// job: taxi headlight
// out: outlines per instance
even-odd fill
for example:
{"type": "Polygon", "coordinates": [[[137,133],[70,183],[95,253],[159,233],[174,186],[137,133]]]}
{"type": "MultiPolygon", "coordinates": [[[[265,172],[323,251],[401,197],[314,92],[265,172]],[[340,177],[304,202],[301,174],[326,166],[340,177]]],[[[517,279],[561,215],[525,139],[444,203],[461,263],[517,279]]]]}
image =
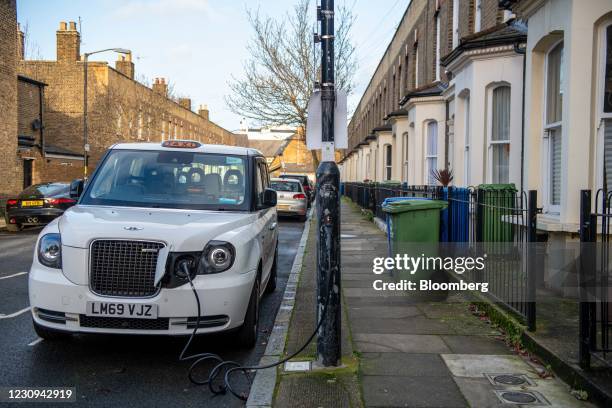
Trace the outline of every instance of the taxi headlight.
{"type": "Polygon", "coordinates": [[[60,234],[56,233],[45,234],[40,240],[38,248],[38,259],[40,263],[48,267],[53,268],[61,269],[62,264],[61,259],[61,241],[60,234]]]}
{"type": "Polygon", "coordinates": [[[210,241],[206,246],[203,251],[200,263],[199,274],[204,274],[219,273],[228,270],[233,264],[235,257],[235,249],[233,245],[228,242],[222,241],[210,241]]]}

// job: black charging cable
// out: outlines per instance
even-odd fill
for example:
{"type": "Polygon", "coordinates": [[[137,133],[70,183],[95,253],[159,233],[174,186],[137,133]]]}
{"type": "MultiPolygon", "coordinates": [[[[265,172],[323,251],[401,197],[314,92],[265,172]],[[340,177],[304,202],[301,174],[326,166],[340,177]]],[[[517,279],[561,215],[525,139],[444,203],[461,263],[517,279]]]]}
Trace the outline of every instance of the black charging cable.
{"type": "Polygon", "coordinates": [[[190,367],[188,371],[188,377],[191,382],[196,385],[208,385],[209,389],[213,395],[222,395],[229,391],[234,396],[244,401],[248,400],[246,396],[235,391],[231,384],[231,375],[237,372],[243,373],[247,379],[250,379],[249,372],[275,367],[285,363],[296,356],[303,351],[314,338],[321,326],[327,311],[329,301],[335,280],[334,273],[330,273],[327,286],[328,290],[321,315],[316,327],[305,343],[296,351],[290,355],[274,363],[256,366],[245,366],[235,361],[225,360],[215,353],[202,353],[186,356],[187,351],[192,342],[195,337],[200,324],[201,314],[201,306],[199,296],[194,286],[187,264],[183,263],[180,267],[188,279],[197,303],[197,316],[194,329],[179,356],[179,361],[195,360],[190,367]],[[213,366],[205,380],[199,380],[195,378],[194,374],[196,367],[205,362],[213,362],[213,366]],[[217,388],[214,387],[214,381],[225,368],[225,372],[222,384],[217,388]]]}

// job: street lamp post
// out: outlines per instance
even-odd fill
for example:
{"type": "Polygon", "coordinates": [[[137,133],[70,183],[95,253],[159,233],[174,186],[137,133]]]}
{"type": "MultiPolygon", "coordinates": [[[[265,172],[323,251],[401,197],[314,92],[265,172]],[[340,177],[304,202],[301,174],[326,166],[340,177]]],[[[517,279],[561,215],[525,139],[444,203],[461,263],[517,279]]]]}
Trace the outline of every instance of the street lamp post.
{"type": "Polygon", "coordinates": [[[99,50],[94,52],[84,53],[84,70],[83,68],[84,75],[83,82],[84,86],[83,109],[83,134],[84,166],[84,179],[87,179],[88,175],[88,155],[89,151],[87,122],[88,110],[88,58],[91,55],[109,51],[113,51],[122,54],[130,54],[131,50],[120,48],[109,48],[107,49],[99,50]]]}
{"type": "Polygon", "coordinates": [[[317,271],[318,305],[319,319],[326,306],[326,313],[320,327],[317,339],[317,353],[319,362],[324,366],[336,366],[340,364],[341,352],[341,315],[340,236],[339,170],[335,161],[334,122],[335,95],[334,72],[334,0],[322,0],[318,18],[321,22],[321,95],[322,159],[316,172],[317,186],[316,197],[317,219],[317,271]]]}

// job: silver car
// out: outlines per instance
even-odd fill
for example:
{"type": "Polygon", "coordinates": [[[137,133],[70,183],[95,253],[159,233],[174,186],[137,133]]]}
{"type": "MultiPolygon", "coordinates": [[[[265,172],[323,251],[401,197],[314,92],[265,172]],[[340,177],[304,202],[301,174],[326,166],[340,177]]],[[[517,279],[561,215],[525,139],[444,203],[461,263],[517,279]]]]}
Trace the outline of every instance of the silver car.
{"type": "Polygon", "coordinates": [[[305,221],[307,216],[308,204],[308,199],[300,181],[296,179],[272,178],[271,181],[270,188],[271,188],[277,191],[277,209],[278,215],[285,215],[298,216],[301,221],[305,221]]]}

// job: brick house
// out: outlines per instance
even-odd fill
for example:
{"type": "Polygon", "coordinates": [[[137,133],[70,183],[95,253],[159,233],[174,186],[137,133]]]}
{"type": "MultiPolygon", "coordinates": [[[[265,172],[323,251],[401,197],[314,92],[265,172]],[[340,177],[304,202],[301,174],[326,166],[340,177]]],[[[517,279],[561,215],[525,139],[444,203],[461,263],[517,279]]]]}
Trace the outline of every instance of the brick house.
{"type": "Polygon", "coordinates": [[[15,0],[1,0],[0,5],[0,90],[0,144],[2,148],[0,152],[0,197],[5,196],[20,189],[22,185],[22,164],[16,153],[18,148],[17,131],[17,66],[18,52],[17,48],[18,42],[17,33],[16,4],[15,0]]]}
{"type": "MultiPolygon", "coordinates": [[[[3,129],[1,136],[4,142],[1,154],[8,156],[2,162],[3,174],[14,174],[0,180],[0,193],[13,194],[21,190],[24,184],[55,180],[69,180],[83,175],[83,63],[81,59],[80,35],[74,22],[62,23],[56,33],[57,56],[55,61],[23,60],[23,34],[17,27],[14,2],[2,2],[2,17],[7,24],[2,25],[3,65],[0,80],[4,90],[2,100],[3,129]]],[[[113,69],[105,62],[88,61],[88,130],[90,150],[90,173],[105,150],[114,143],[130,141],[158,141],[181,138],[215,144],[246,145],[246,136],[230,132],[210,120],[208,108],[204,105],[194,112],[189,98],[172,98],[165,78],[156,78],[150,87],[135,80],[135,67],[130,54],[118,58],[113,69]]]]}

